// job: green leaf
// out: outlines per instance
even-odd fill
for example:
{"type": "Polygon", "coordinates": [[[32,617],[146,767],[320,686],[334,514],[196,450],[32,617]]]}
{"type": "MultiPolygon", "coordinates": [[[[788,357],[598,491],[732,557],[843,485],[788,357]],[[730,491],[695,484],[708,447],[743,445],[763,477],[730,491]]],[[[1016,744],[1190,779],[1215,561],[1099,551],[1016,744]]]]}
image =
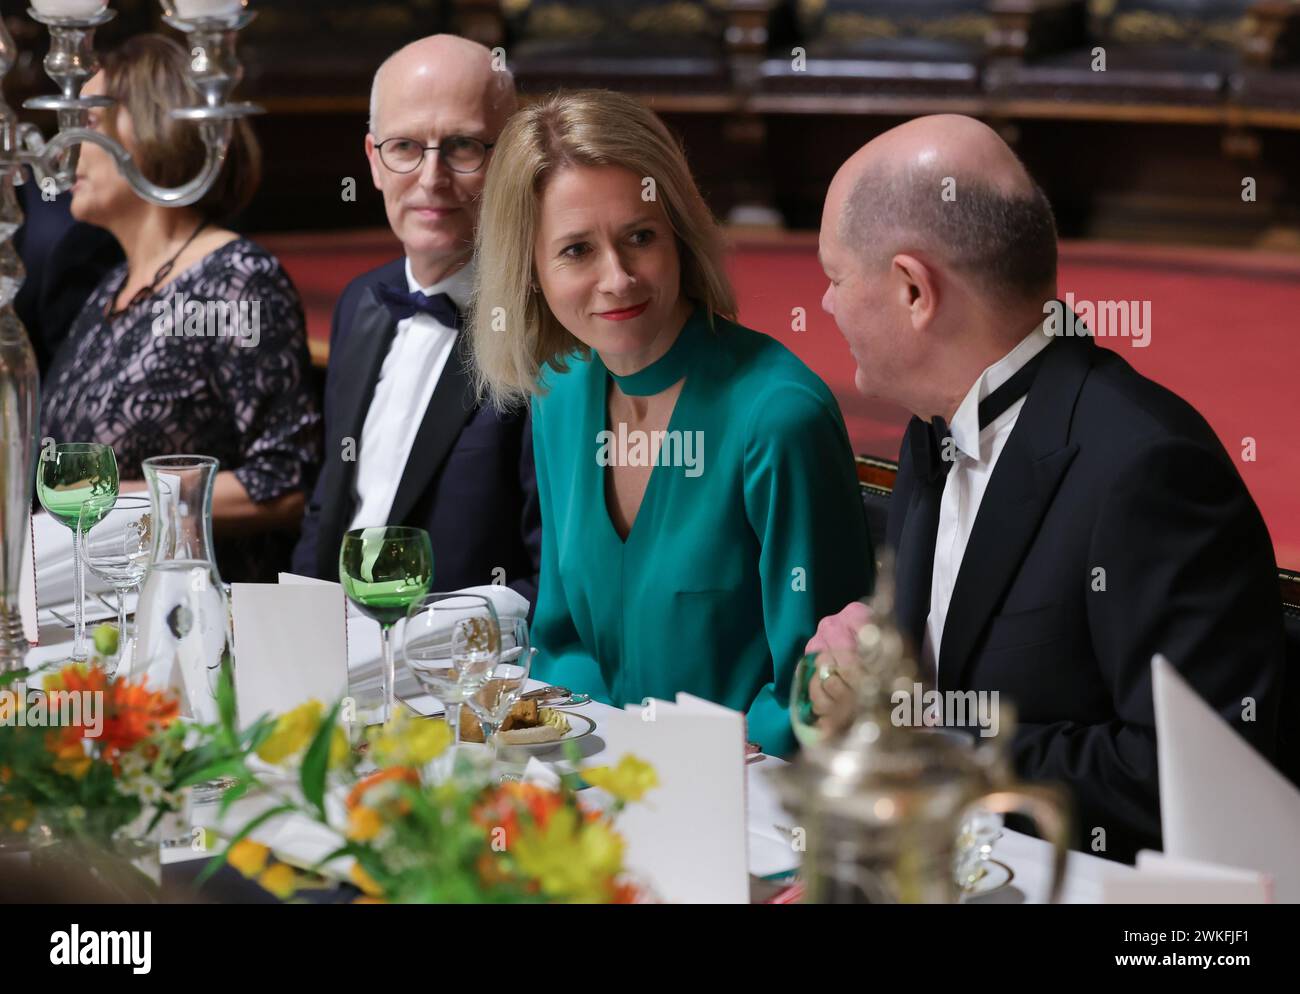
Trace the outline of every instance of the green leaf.
{"type": "Polygon", "coordinates": [[[324,807],[324,795],[329,756],[337,714],[341,703],[337,701],[319,727],[313,740],[305,753],[300,772],[300,781],[304,797],[319,811],[322,820],[327,819],[324,807]]]}
{"type": "Polygon", "coordinates": [[[181,788],[229,776],[236,776],[245,770],[244,761],[240,758],[231,758],[217,759],[187,773],[177,781],[176,787],[181,788]]]}
{"type": "Polygon", "coordinates": [[[219,815],[224,816],[232,804],[247,794],[254,783],[254,779],[249,771],[240,763],[243,773],[239,778],[239,782],[225,791],[220,799],[219,815]]]}
{"type": "Polygon", "coordinates": [[[233,675],[233,669],[229,652],[224,652],[222,658],[216,696],[220,719],[220,726],[231,740],[237,740],[238,732],[236,725],[236,704],[233,675]]]}

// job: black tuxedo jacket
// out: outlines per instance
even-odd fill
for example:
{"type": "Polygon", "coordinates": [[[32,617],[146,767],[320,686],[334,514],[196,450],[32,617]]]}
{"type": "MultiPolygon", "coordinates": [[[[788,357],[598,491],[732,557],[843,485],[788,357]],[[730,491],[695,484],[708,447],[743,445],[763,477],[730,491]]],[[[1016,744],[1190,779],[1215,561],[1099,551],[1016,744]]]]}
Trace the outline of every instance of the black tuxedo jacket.
{"type": "MultiPolygon", "coordinates": [[[[958,573],[938,653],[939,690],[997,691],[1017,709],[1012,755],[1022,777],[1066,783],[1075,797],[1077,847],[1130,861],[1139,848],[1161,848],[1151,667],[1152,655],[1162,652],[1206,700],[1269,760],[1275,759],[1284,645],[1274,552],[1266,527],[1233,462],[1202,417],[1180,398],[1137,373],[1123,358],[1086,337],[1062,337],[1051,343],[984,494],[958,573]],[[1253,720],[1242,720],[1246,697],[1255,700],[1253,720]]],[[[919,496],[909,448],[905,443],[890,512],[888,540],[895,549],[919,496]]]]}
{"type": "MultiPolygon", "coordinates": [[[[461,334],[433,392],[402,475],[387,524],[423,527],[430,533],[434,557],[434,590],[449,590],[501,580],[535,603],[540,560],[541,522],[535,479],[529,412],[500,413],[474,395],[465,334],[461,334]]],[[[355,511],[354,486],[357,461],[345,458],[345,439],[352,439],[355,450],[397,323],[377,297],[373,289],[380,281],[405,288],[404,260],[399,259],[353,280],[343,292],[333,316],[325,394],[325,459],[305,514],[301,539],[293,554],[295,572],[337,580],[339,547],[355,511]]]]}

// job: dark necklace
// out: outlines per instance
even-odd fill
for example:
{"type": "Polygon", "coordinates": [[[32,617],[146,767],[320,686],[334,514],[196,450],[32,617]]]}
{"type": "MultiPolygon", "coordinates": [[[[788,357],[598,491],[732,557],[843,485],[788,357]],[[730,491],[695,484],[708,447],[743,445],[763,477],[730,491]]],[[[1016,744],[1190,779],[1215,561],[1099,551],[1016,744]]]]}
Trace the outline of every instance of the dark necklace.
{"type": "Polygon", "coordinates": [[[194,231],[171,258],[166,261],[157,271],[150,284],[140,289],[122,309],[113,309],[112,305],[116,295],[111,296],[106,304],[105,315],[107,319],[112,320],[119,317],[154,294],[161,283],[171,272],[177,259],[209,223],[205,220],[198,225],[194,231]]]}

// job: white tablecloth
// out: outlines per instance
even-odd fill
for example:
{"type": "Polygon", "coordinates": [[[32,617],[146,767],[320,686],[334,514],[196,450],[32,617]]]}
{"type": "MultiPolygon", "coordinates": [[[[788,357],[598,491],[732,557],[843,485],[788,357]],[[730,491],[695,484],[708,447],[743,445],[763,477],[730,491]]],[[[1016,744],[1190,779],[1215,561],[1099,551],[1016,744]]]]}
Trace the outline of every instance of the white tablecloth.
{"type": "MultiPolygon", "coordinates": [[[[762,877],[795,867],[796,856],[779,826],[790,823],[766,777],[767,771],[785,764],[781,759],[766,757],[747,766],[749,845],[749,867],[752,875],[762,877]]],[[[1014,876],[1007,886],[968,903],[1040,903],[1045,899],[1050,870],[1050,846],[1043,841],[1008,830],[994,847],[993,858],[1010,867],[1014,876]]],[[[1085,853],[1073,852],[1069,855],[1062,900],[1066,903],[1096,903],[1101,900],[1102,878],[1107,874],[1131,874],[1133,869],[1085,853]]],[[[278,847],[289,838],[301,844],[306,852],[322,855],[332,848],[330,836],[314,824],[281,820],[270,822],[257,837],[278,847]]],[[[597,725],[595,732],[579,741],[585,763],[598,764],[603,754],[616,752],[618,743],[607,742],[601,720],[615,709],[594,702],[574,710],[591,718],[597,725]]],[[[351,669],[365,668],[377,651],[377,627],[366,619],[349,619],[351,669]]],[[[43,644],[29,654],[29,665],[58,658],[66,651],[71,632],[54,627],[42,631],[43,644]]],[[[418,689],[404,679],[405,667],[398,663],[398,693],[424,714],[439,708],[430,697],[406,696],[418,689]]],[[[205,854],[182,848],[165,850],[165,861],[201,857],[205,854]]],[[[372,680],[363,680],[351,689],[361,698],[373,691],[372,680]]],[[[253,816],[236,806],[230,823],[253,816]]],[[[208,823],[201,809],[195,818],[196,825],[208,823]]],[[[549,753],[540,758],[555,759],[559,753],[549,753]]]]}

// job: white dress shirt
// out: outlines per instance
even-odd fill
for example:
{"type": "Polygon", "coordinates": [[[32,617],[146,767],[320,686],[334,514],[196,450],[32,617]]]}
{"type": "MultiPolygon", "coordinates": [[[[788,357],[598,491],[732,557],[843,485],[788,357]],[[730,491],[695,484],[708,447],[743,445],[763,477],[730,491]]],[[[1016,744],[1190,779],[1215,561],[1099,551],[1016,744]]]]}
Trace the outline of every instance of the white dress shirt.
{"type": "Polygon", "coordinates": [[[976,380],[957,409],[949,426],[955,448],[956,459],[947,476],[941,500],[933,569],[930,607],[922,647],[922,663],[937,681],[939,655],[946,618],[966,547],[975,523],[981,501],[998,459],[1013,430],[1024,402],[1023,396],[980,431],[978,405],[1052,341],[1040,325],[1002,358],[985,369],[976,380]]]}
{"type": "MultiPolygon", "coordinates": [[[[357,467],[354,480],[355,512],[349,528],[385,525],[417,433],[433,392],[456,342],[457,329],[443,325],[429,314],[419,313],[398,322],[367,412],[357,450],[357,467]]],[[[428,294],[446,293],[463,313],[469,301],[474,278],[473,259],[458,271],[430,287],[422,287],[415,281],[409,257],[404,265],[408,290],[428,294]]]]}

